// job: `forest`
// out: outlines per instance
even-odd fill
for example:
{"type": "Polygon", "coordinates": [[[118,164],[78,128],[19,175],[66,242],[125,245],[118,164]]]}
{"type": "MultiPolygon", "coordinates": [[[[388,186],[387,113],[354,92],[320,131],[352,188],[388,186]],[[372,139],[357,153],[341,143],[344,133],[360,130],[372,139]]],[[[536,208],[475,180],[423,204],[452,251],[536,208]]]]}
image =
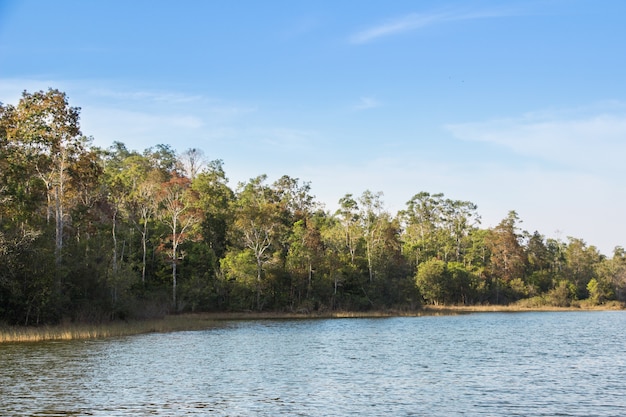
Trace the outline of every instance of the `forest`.
{"type": "Polygon", "coordinates": [[[476,204],[452,199],[442,194],[409,189],[406,207],[393,215],[385,210],[382,192],[366,191],[341,197],[336,212],[329,212],[311,193],[310,183],[286,175],[273,180],[261,175],[230,188],[222,160],[208,160],[199,148],[178,153],[165,143],[139,151],[128,149],[124,143],[116,142],[106,149],[97,148],[80,130],[80,108],[70,106],[66,93],[53,89],[32,93],[24,91],[17,105],[0,103],[0,324],[41,325],[64,321],[101,322],[105,320],[158,317],[167,313],[211,311],[286,311],[310,313],[323,311],[416,310],[425,305],[471,305],[525,303],[529,306],[568,306],[581,301],[592,304],[626,300],[626,250],[617,246],[610,258],[579,238],[547,239],[540,233],[523,231],[517,213],[513,210],[495,227],[482,229],[476,204]]]}

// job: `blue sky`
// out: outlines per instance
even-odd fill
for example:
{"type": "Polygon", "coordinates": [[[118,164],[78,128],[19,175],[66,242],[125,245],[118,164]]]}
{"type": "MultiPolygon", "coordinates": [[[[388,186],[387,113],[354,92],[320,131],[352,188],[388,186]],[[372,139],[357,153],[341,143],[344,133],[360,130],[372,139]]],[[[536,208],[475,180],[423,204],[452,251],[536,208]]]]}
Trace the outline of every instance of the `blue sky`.
{"type": "Polygon", "coordinates": [[[417,192],[426,191],[476,203],[485,228],[494,226],[512,210],[518,211],[524,229],[565,240],[569,236],[582,238],[609,256],[615,246],[626,246],[626,162],[626,2],[580,0],[514,1],[229,1],[59,1],[0,0],[0,102],[16,104],[22,91],[57,88],[68,93],[71,105],[81,107],[81,130],[103,148],[118,140],[137,151],[163,142],[180,151],[197,146],[210,159],[223,159],[231,186],[263,173],[272,181],[285,174],[311,183],[313,194],[331,210],[345,193],[359,195],[366,189],[383,192],[387,209],[394,214],[417,192]]]}

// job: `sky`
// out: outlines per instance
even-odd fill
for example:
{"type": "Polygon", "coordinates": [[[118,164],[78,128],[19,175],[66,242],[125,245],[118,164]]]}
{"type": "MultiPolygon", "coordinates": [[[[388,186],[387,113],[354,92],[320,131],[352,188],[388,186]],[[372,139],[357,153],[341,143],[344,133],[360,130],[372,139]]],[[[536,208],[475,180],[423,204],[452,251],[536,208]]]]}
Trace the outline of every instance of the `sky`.
{"type": "Polygon", "coordinates": [[[343,195],[382,191],[386,209],[394,215],[418,192],[443,193],[446,198],[475,202],[484,227],[494,227],[514,209],[518,214],[521,229],[557,239],[580,238],[610,257],[615,246],[626,246],[626,23],[626,2],[620,0],[402,1],[350,1],[346,0],[286,1],[164,1],[0,0],[0,103],[17,104],[22,93],[56,88],[67,93],[70,105],[81,107],[81,132],[93,138],[93,145],[107,149],[115,140],[138,152],[158,144],[168,144],[180,153],[190,148],[200,148],[209,160],[222,159],[231,187],[265,173],[270,183],[285,174],[311,184],[312,194],[332,212],[343,195]]]}

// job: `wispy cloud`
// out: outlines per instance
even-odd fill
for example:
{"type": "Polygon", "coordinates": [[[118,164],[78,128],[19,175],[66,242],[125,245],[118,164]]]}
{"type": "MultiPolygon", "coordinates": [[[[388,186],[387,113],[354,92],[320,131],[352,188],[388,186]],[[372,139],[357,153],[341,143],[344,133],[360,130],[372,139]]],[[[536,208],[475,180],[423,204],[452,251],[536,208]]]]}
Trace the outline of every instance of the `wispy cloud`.
{"type": "Polygon", "coordinates": [[[565,111],[550,113],[537,113],[520,116],[522,117],[479,122],[448,125],[444,127],[456,137],[463,140],[485,142],[505,147],[518,154],[523,155],[578,168],[604,171],[608,169],[624,171],[623,157],[626,153],[626,110],[623,106],[613,106],[612,111],[594,112],[583,114],[569,114],[565,111]]]}
{"type": "Polygon", "coordinates": [[[201,101],[205,101],[206,99],[199,95],[187,95],[179,93],[164,92],[146,91],[120,90],[106,88],[91,89],[87,93],[93,96],[117,100],[140,101],[146,101],[172,103],[178,104],[183,103],[189,103],[201,101]]]}
{"type": "Polygon", "coordinates": [[[53,80],[43,76],[41,79],[23,78],[4,78],[0,79],[0,102],[16,105],[22,96],[22,92],[25,90],[31,93],[41,90],[42,91],[46,91],[50,88],[58,88],[65,92],[70,84],[69,82],[58,80],[53,80]]]}
{"type": "Polygon", "coordinates": [[[477,11],[455,10],[448,10],[444,11],[425,13],[412,13],[390,20],[355,33],[349,39],[350,43],[357,44],[362,44],[371,42],[380,38],[416,30],[425,27],[448,22],[456,21],[482,19],[509,16],[516,14],[510,10],[483,10],[477,11]]]}
{"type": "Polygon", "coordinates": [[[375,108],[381,106],[381,103],[376,99],[372,97],[366,96],[362,97],[361,96],[358,102],[358,103],[353,106],[353,109],[358,111],[363,110],[365,110],[375,108]]]}
{"type": "Polygon", "coordinates": [[[269,128],[260,128],[244,129],[239,132],[239,136],[245,138],[249,138],[257,144],[260,150],[267,148],[271,149],[275,152],[281,152],[304,151],[310,150],[312,144],[316,141],[319,136],[317,132],[284,127],[273,127],[269,128]]]}

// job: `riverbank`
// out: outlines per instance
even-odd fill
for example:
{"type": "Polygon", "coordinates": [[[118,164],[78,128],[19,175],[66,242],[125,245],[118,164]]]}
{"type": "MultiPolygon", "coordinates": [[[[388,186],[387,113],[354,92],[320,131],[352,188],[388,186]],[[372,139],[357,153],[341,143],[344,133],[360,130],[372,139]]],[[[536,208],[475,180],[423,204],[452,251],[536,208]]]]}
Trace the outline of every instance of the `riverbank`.
{"type": "Polygon", "coordinates": [[[84,323],[63,323],[58,325],[34,327],[14,326],[0,326],[0,343],[53,341],[82,340],[118,337],[149,333],[159,333],[181,331],[189,331],[207,329],[216,325],[216,321],[208,315],[200,315],[184,314],[182,315],[169,315],[159,319],[122,321],[107,322],[98,324],[84,323]]]}
{"type": "Polygon", "coordinates": [[[336,318],[365,318],[410,317],[441,315],[454,315],[487,312],[595,311],[610,310],[624,310],[626,306],[622,303],[613,302],[608,304],[592,305],[581,304],[569,307],[529,307],[517,305],[445,306],[426,306],[416,311],[402,311],[396,310],[361,312],[329,311],[325,312],[230,312],[208,313],[191,313],[176,315],[168,315],[161,319],[110,322],[101,324],[67,323],[51,326],[32,327],[12,326],[0,326],[0,343],[16,343],[50,341],[84,340],[128,336],[139,334],[202,330],[218,326],[224,321],[233,320],[268,320],[291,319],[336,318]]]}

